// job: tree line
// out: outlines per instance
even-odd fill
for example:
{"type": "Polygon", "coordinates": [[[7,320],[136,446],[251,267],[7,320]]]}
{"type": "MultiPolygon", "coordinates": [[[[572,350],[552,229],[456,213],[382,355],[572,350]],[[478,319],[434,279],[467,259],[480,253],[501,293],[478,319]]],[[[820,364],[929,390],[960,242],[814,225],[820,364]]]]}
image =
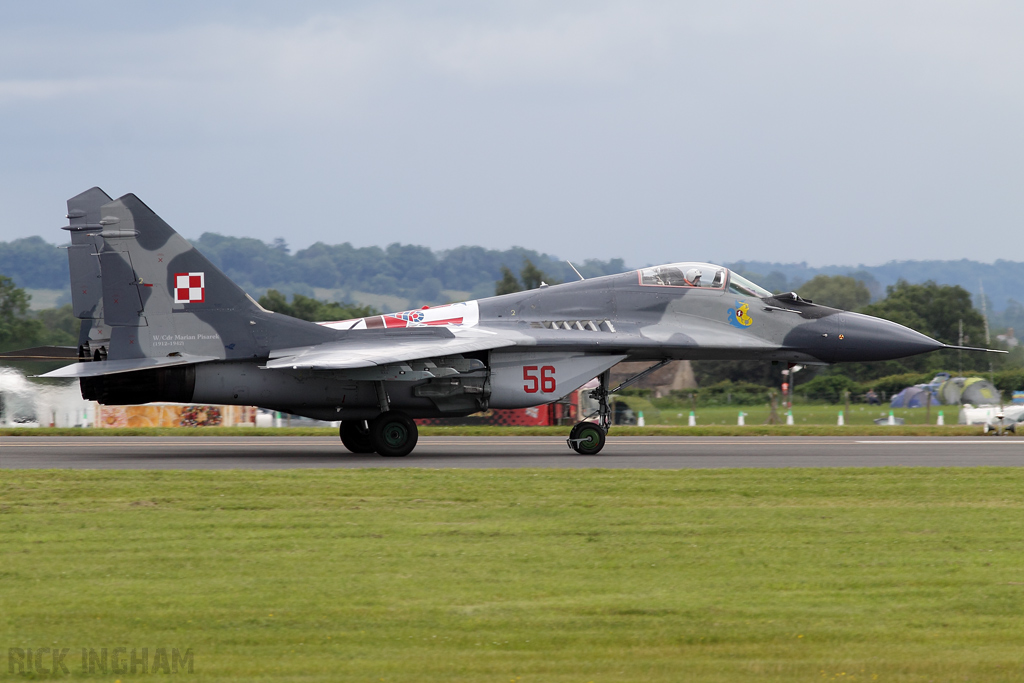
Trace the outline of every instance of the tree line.
{"type": "MultiPolygon", "coordinates": [[[[316,288],[365,292],[403,297],[415,305],[446,303],[451,299],[451,292],[460,292],[472,299],[493,295],[495,282],[502,278],[502,267],[519,271],[529,262],[555,280],[564,281],[577,278],[570,266],[555,256],[520,247],[503,250],[467,246],[436,252],[427,247],[397,243],[382,247],[357,247],[349,243],[334,245],[319,243],[293,253],[282,238],[269,244],[254,238],[242,238],[206,233],[192,242],[194,246],[229,277],[256,297],[270,290],[314,296],[316,288]]],[[[12,278],[18,286],[31,289],[66,289],[69,278],[66,252],[37,236],[0,243],[0,272],[12,278]]],[[[588,278],[627,271],[623,258],[606,260],[592,259],[573,264],[588,278]]]]}
{"type": "MultiPolygon", "coordinates": [[[[352,291],[404,297],[411,306],[449,302],[457,292],[472,299],[494,294],[496,282],[505,281],[504,290],[514,286],[530,288],[527,283],[512,284],[512,280],[530,279],[531,268],[543,274],[547,283],[572,281],[578,277],[568,263],[554,256],[519,247],[503,250],[466,246],[438,252],[422,246],[395,243],[384,247],[357,247],[348,242],[336,245],[317,243],[294,253],[282,238],[269,243],[257,239],[205,233],[192,243],[217,266],[253,296],[259,296],[271,289],[315,298],[317,289],[335,290],[343,298],[352,291]]],[[[857,291],[861,297],[865,290],[873,302],[885,297],[885,286],[896,284],[900,278],[912,283],[936,282],[964,287],[969,293],[976,291],[983,276],[993,325],[1024,328],[1024,264],[1007,261],[985,264],[963,260],[958,261],[896,262],[874,267],[811,267],[806,264],[786,264],[742,261],[725,265],[776,293],[806,287],[818,275],[850,277],[864,286],[857,291]]],[[[67,289],[68,275],[67,254],[39,236],[0,242],[0,272],[12,278],[19,287],[34,289],[67,289]]],[[[588,278],[627,271],[626,263],[620,258],[605,260],[592,259],[573,264],[588,278]]]]}

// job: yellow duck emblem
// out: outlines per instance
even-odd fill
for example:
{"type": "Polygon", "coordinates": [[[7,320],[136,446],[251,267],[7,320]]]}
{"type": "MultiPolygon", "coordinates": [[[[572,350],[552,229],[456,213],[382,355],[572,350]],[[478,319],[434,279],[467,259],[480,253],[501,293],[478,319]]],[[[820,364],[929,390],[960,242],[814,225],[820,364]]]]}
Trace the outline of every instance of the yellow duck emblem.
{"type": "Polygon", "coordinates": [[[752,325],[752,320],[749,314],[749,308],[748,303],[737,301],[735,308],[728,309],[730,325],[740,328],[745,328],[752,325]]]}

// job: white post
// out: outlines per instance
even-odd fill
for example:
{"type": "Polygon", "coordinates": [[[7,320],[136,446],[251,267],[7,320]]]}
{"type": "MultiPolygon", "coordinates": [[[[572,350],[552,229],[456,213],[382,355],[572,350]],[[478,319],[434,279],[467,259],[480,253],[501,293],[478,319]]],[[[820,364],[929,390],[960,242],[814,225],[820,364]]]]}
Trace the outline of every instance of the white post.
{"type": "Polygon", "coordinates": [[[694,411],[690,411],[690,412],[688,420],[688,426],[696,426],[696,419],[694,411]]]}
{"type": "Polygon", "coordinates": [[[937,421],[937,426],[944,426],[944,418],[943,411],[939,411],[937,421]]]}
{"type": "Polygon", "coordinates": [[[843,426],[845,425],[844,416],[844,411],[840,410],[838,414],[838,418],[837,423],[838,426],[843,426]]]}
{"type": "Polygon", "coordinates": [[[787,413],[786,424],[789,425],[794,425],[794,421],[793,417],[792,410],[788,410],[787,413]]]}
{"type": "Polygon", "coordinates": [[[645,420],[644,415],[642,411],[638,412],[637,426],[641,427],[645,426],[645,420]]]}
{"type": "Polygon", "coordinates": [[[890,409],[887,424],[890,425],[895,425],[895,421],[894,412],[890,409]]]}
{"type": "Polygon", "coordinates": [[[746,415],[743,411],[739,411],[737,425],[740,426],[745,426],[745,415],[746,415]]]}

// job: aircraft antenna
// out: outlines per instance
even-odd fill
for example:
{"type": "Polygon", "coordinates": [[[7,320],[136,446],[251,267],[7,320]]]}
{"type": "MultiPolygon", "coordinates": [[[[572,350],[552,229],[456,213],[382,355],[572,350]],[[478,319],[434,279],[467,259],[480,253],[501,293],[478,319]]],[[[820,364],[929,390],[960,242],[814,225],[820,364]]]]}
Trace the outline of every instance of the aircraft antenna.
{"type": "Polygon", "coordinates": [[[987,304],[983,285],[983,281],[979,278],[979,288],[984,325],[986,346],[990,346],[991,345],[989,324],[987,314],[987,304]]]}
{"type": "Polygon", "coordinates": [[[572,268],[575,273],[579,276],[580,280],[585,280],[584,276],[583,276],[569,260],[566,260],[566,263],[572,268]]]}
{"type": "MultiPolygon", "coordinates": [[[[989,322],[987,312],[987,303],[984,291],[983,282],[979,277],[979,287],[984,325],[986,348],[991,346],[989,322]]],[[[989,362],[990,382],[994,383],[994,366],[990,356],[989,362]]],[[[1000,391],[1000,410],[1002,410],[1002,394],[1000,391]]]]}

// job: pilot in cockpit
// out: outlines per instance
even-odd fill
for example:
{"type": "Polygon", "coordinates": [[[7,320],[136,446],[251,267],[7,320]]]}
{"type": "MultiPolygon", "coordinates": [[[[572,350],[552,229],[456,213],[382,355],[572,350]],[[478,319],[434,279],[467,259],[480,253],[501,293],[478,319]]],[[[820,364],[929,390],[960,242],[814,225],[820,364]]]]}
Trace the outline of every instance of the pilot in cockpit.
{"type": "Polygon", "coordinates": [[[695,263],[677,263],[640,269],[640,284],[645,285],[720,289],[724,287],[728,273],[727,269],[709,264],[695,263]]]}

